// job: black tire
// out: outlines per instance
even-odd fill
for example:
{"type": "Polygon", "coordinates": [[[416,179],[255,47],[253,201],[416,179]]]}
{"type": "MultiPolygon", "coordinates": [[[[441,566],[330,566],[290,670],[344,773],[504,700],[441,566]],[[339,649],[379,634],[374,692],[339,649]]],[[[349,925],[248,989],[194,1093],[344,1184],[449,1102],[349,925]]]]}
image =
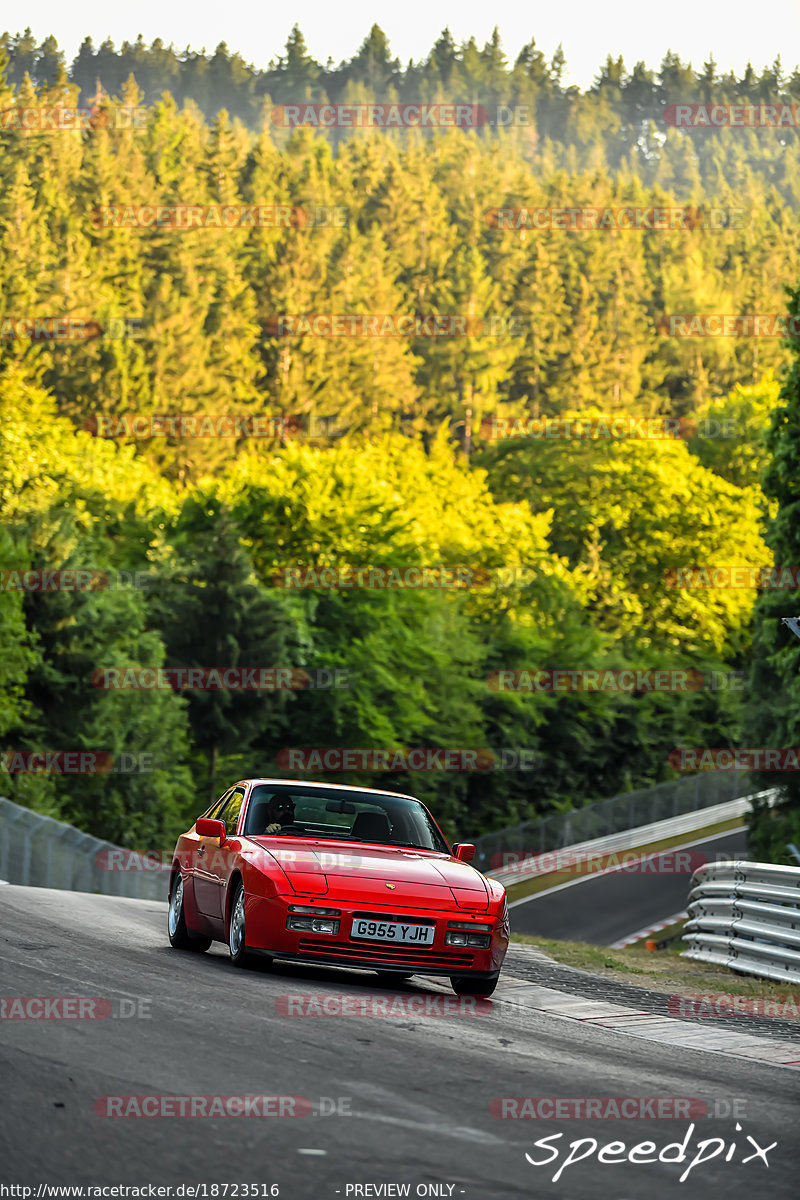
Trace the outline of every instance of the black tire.
{"type": "Polygon", "coordinates": [[[238,968],[251,968],[254,964],[253,956],[247,951],[244,909],[244,888],[241,880],[237,880],[232,891],[228,918],[227,937],[231,963],[238,968]]]}
{"type": "Polygon", "coordinates": [[[212,939],[189,930],[185,921],[183,901],[183,880],[180,871],[176,871],[170,882],[168,922],[168,934],[170,943],[173,948],[201,953],[206,951],[210,947],[212,939]]]}
{"type": "Polygon", "coordinates": [[[467,976],[456,976],[450,977],[451,986],[457,995],[472,995],[484,997],[491,996],[495,990],[499,979],[499,972],[488,977],[474,978],[467,976]]]}

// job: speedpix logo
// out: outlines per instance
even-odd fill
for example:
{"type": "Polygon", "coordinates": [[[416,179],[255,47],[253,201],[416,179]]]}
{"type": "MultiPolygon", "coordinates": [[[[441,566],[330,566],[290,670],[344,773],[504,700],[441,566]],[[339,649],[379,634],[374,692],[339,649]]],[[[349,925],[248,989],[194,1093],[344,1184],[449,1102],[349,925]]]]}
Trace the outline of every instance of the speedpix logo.
{"type": "MultiPolygon", "coordinates": [[[[569,1151],[559,1164],[560,1155],[565,1146],[558,1140],[564,1137],[564,1133],[555,1133],[534,1142],[534,1150],[545,1152],[549,1157],[534,1156],[526,1151],[525,1158],[532,1167],[550,1167],[559,1162],[551,1181],[557,1182],[567,1167],[596,1156],[597,1163],[603,1165],[663,1163],[676,1163],[682,1166],[689,1159],[690,1147],[693,1155],[689,1164],[679,1177],[679,1182],[684,1183],[693,1169],[724,1154],[724,1162],[744,1165],[758,1159],[769,1170],[768,1153],[777,1146],[777,1141],[763,1147],[748,1133],[744,1145],[736,1138],[729,1143],[721,1137],[698,1140],[696,1149],[693,1140],[696,1126],[691,1122],[683,1139],[666,1144],[659,1151],[655,1141],[643,1141],[632,1146],[629,1151],[626,1141],[613,1141],[602,1145],[593,1137],[577,1139],[568,1143],[569,1151]],[[736,1159],[737,1149],[742,1156],[736,1159]],[[752,1148],[752,1153],[745,1155],[752,1148]]],[[[738,1121],[735,1127],[737,1133],[743,1130],[738,1121]]]]}

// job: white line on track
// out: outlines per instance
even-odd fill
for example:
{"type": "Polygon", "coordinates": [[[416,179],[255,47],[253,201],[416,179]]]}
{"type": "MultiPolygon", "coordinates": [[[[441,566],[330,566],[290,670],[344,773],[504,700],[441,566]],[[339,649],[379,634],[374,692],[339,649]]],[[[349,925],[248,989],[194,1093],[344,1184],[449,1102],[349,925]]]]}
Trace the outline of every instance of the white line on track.
{"type": "Polygon", "coordinates": [[[667,918],[662,921],[644,928],[628,935],[610,944],[610,949],[621,949],[632,943],[639,941],[672,925],[683,919],[687,916],[686,909],[672,916],[667,918]]]}
{"type": "MultiPolygon", "coordinates": [[[[645,853],[623,865],[618,865],[581,875],[572,880],[512,901],[508,906],[510,909],[522,904],[527,903],[603,876],[613,873],[618,873],[631,867],[636,862],[640,862],[646,859],[661,857],[668,854],[673,854],[684,849],[728,836],[743,830],[747,826],[741,826],[689,842],[681,843],[670,848],[645,853]]],[[[549,852],[553,854],[566,853],[570,848],[565,846],[562,850],[549,852]]],[[[622,855],[633,851],[621,851],[622,855]]]]}
{"type": "Polygon", "coordinates": [[[421,1130],[475,1143],[486,1144],[494,1144],[503,1143],[503,1139],[485,1131],[468,1127],[454,1126],[446,1124],[417,1121],[410,1119],[378,1113],[374,1111],[353,1111],[351,1115],[359,1119],[392,1125],[414,1130],[421,1130]]]}

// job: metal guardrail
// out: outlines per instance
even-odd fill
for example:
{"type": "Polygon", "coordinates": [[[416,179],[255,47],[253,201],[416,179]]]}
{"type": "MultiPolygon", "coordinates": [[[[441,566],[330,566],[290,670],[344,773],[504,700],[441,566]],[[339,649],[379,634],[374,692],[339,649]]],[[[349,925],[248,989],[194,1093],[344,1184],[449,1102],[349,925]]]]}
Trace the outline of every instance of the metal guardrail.
{"type": "Polygon", "coordinates": [[[163,870],[113,870],[113,852],[117,851],[117,861],[129,854],[112,844],[93,837],[76,828],[0,797],[0,880],[7,883],[146,899],[166,900],[167,886],[163,870]]]}
{"type": "Polygon", "coordinates": [[[563,813],[559,813],[483,835],[475,839],[476,851],[474,865],[483,873],[502,868],[510,861],[517,861],[543,853],[601,838],[746,796],[753,790],[753,784],[746,772],[715,769],[680,778],[647,788],[625,793],[563,813]]]}
{"type": "MultiPolygon", "coordinates": [[[[583,863],[588,873],[599,868],[590,864],[604,855],[640,849],[661,841],[690,834],[747,814],[755,798],[772,805],[778,797],[777,788],[767,790],[710,807],[696,810],[658,822],[632,828],[601,838],[573,845],[515,861],[516,855],[507,855],[512,860],[504,866],[484,872],[506,887],[565,869],[570,870],[583,863]]],[[[671,852],[679,850],[680,846],[671,847],[671,852]]]]}
{"type": "Polygon", "coordinates": [[[689,899],[689,919],[683,934],[689,948],[681,956],[705,962],[720,964],[744,973],[782,982],[800,984],[800,868],[739,861],[708,863],[693,874],[689,899]]]}

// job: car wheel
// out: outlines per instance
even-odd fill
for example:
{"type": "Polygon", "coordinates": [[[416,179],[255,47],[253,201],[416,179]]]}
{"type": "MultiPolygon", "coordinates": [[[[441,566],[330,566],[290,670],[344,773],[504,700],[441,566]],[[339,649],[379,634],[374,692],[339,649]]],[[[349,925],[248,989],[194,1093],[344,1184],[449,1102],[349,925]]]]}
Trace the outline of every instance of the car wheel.
{"type": "Polygon", "coordinates": [[[204,952],[211,946],[211,939],[207,937],[193,933],[186,926],[183,901],[183,880],[180,872],[176,872],[171,881],[168,916],[168,934],[170,943],[173,948],[204,952]]]}
{"type": "Polygon", "coordinates": [[[228,943],[232,965],[245,969],[253,965],[253,956],[247,951],[246,942],[245,919],[245,895],[243,883],[239,879],[235,885],[231,899],[228,924],[228,943]]]}
{"type": "Polygon", "coordinates": [[[457,995],[473,995],[486,997],[492,995],[497,985],[499,977],[499,972],[488,977],[478,978],[472,978],[468,976],[456,976],[450,977],[451,986],[457,995]]]}

